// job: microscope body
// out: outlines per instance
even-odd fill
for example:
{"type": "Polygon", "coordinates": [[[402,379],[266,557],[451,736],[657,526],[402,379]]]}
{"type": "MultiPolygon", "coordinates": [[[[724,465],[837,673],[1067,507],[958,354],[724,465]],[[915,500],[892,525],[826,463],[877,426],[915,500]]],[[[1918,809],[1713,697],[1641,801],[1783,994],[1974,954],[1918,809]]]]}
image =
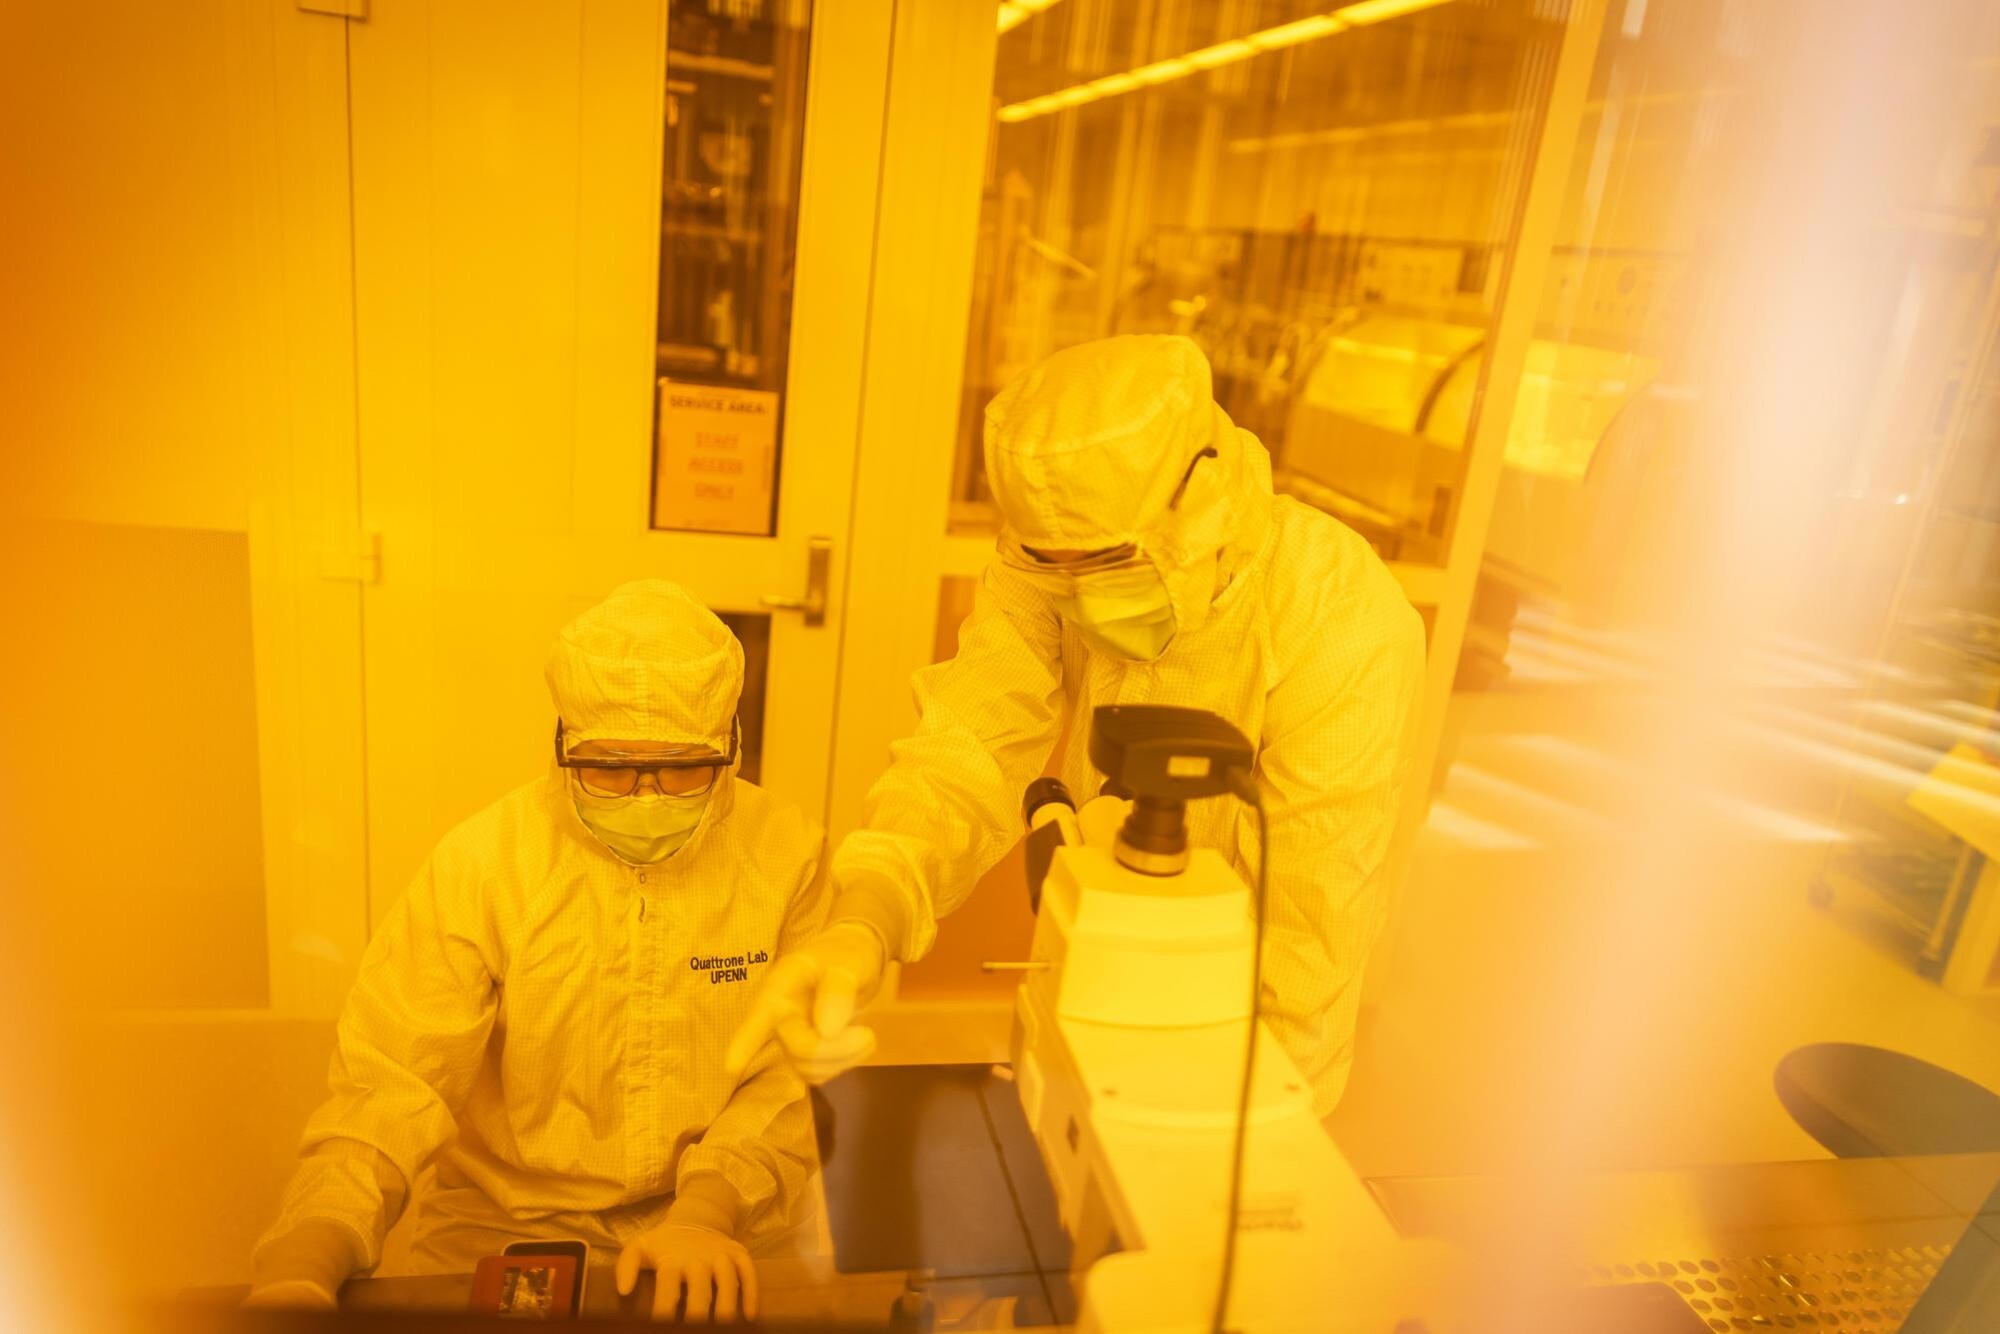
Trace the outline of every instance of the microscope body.
{"type": "MultiPolygon", "coordinates": [[[[1083,1299],[1078,1328],[1088,1331],[1207,1330],[1219,1282],[1246,1043],[1254,1030],[1258,1046],[1248,1113],[1230,1323],[1242,1330],[1391,1330],[1415,1312],[1412,1290],[1434,1286],[1432,1249],[1399,1240],[1374,1199],[1313,1115],[1310,1088],[1266,1025],[1252,1015],[1251,976],[1255,940],[1249,890],[1217,852],[1194,849],[1179,875],[1148,875],[1123,865],[1103,837],[1122,817],[1092,807],[1129,804],[1102,796],[1079,811],[1052,857],[1040,890],[1030,972],[1017,995],[1012,1057],[1019,1095],[1054,1188],[1083,1299]]],[[[1454,1328],[1426,1310],[1434,1334],[1454,1328]]]]}

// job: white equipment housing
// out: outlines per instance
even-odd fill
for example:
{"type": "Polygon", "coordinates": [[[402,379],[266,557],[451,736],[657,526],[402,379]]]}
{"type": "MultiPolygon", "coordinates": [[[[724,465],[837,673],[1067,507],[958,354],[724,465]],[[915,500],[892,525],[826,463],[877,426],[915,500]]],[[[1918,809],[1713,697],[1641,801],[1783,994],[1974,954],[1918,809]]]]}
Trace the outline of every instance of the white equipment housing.
{"type": "MultiPolygon", "coordinates": [[[[1043,886],[1029,975],[1017,995],[1013,1056],[1019,1096],[1053,1184],[1083,1296],[1079,1330],[1208,1330],[1220,1278],[1236,1117],[1251,1013],[1250,978],[1254,939],[1248,890],[1216,852],[1197,849],[1182,875],[1145,876],[1118,863],[1100,834],[1085,845],[1058,848],[1043,886]]],[[[1388,1331],[1418,1315],[1432,1334],[1459,1327],[1442,1312],[1448,1267],[1439,1247],[1402,1241],[1312,1113],[1310,1089],[1261,1020],[1250,1105],[1229,1326],[1238,1330],[1388,1331]]],[[[1093,835],[1116,824],[1091,809],[1078,822],[1093,835]]]]}

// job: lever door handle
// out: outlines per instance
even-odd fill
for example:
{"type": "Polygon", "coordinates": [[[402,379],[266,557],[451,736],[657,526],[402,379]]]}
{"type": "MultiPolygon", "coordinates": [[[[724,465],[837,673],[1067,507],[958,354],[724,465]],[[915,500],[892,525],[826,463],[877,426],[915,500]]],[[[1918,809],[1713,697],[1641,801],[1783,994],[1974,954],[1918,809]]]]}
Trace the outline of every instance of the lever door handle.
{"type": "Polygon", "coordinates": [[[761,598],[762,604],[770,609],[802,612],[805,626],[818,627],[825,623],[832,542],[830,538],[814,536],[808,542],[808,577],[804,596],[766,595],[761,598]]]}

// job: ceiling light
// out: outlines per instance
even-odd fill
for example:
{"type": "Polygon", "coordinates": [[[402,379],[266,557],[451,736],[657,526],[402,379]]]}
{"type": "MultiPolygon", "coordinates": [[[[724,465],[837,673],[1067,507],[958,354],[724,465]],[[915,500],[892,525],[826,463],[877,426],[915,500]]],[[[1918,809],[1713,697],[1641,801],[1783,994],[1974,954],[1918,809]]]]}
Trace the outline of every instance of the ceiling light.
{"type": "Polygon", "coordinates": [[[1002,0],[998,6],[997,19],[997,31],[1003,34],[1053,5],[1057,0],[1002,0]]]}
{"type": "Polygon", "coordinates": [[[1447,0],[1360,0],[1335,10],[1333,16],[1346,26],[1355,27],[1381,22],[1442,4],[1447,0]]]}
{"type": "MultiPolygon", "coordinates": [[[[996,114],[1001,123],[1016,123],[1137,88],[1158,85],[1199,71],[1216,69],[1262,53],[1288,48],[1356,27],[1376,23],[1442,4],[1449,0],[1359,0],[1329,13],[1313,15],[1130,70],[1105,76],[1061,91],[1001,107],[996,114]]],[[[1000,28],[1003,32],[1056,0],[1006,0],[1001,6],[1000,28]],[[1009,19],[1009,10],[1026,10],[1017,17],[1009,19]]]]}

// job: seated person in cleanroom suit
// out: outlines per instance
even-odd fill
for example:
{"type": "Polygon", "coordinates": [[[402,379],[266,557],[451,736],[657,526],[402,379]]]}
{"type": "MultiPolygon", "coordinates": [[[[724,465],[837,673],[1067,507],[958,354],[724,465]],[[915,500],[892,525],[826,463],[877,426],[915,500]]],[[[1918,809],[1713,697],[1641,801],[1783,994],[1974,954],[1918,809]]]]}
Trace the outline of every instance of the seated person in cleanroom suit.
{"type": "Polygon", "coordinates": [[[515,789],[447,834],[371,942],[339,1023],[327,1102],[312,1115],[277,1221],[257,1247],[252,1303],[328,1305],[348,1275],[373,1268],[419,1170],[437,1154],[437,1186],[421,1199],[411,1250],[416,1272],[467,1272],[517,1238],[582,1238],[599,1264],[616,1255],[618,1288],[629,1292],[642,1268],[657,1270],[655,1314],[672,1314],[685,1288],[688,1319],[754,1317],[755,1279],[747,1248],[769,1245],[797,1223],[814,1162],[804,1086],[772,1045],[739,1078],[722,1075],[723,1050],[769,960],[818,929],[824,915],[820,830],[790,804],[734,776],[744,655],[730,631],[677,585],[653,579],[626,585],[560,632],[545,668],[557,715],[555,761],[541,778],[515,789]]]}

